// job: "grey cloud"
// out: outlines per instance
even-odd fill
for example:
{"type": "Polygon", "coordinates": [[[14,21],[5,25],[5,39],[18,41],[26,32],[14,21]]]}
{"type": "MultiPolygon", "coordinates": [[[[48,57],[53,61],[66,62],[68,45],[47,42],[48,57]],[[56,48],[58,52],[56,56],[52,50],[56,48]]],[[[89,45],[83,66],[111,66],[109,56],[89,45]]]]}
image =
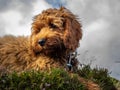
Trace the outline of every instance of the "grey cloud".
{"type": "MultiPolygon", "coordinates": [[[[67,1],[66,7],[70,9],[71,11],[79,16],[83,27],[83,38],[81,42],[81,46],[78,50],[81,55],[79,56],[80,62],[89,63],[91,59],[92,56],[92,58],[94,57],[95,59],[93,63],[93,67],[94,66],[98,65],[103,67],[109,68],[110,71],[111,69],[113,73],[112,75],[120,79],[120,76],[117,76],[117,74],[120,74],[120,70],[118,70],[119,63],[114,63],[117,61],[119,61],[120,63],[120,54],[119,56],[120,50],[120,0],[91,0],[93,1],[87,0],[80,0],[82,1],[74,0],[69,0],[71,1],[67,1]],[[97,25],[102,26],[98,28],[92,28],[93,29],[95,29],[96,30],[91,30],[91,28],[90,27],[87,28],[87,30],[85,30],[87,26],[89,26],[93,23],[98,23],[97,25]],[[105,21],[101,23],[96,21],[100,21],[98,20],[102,20],[105,21]],[[86,53],[87,50],[87,54],[86,53]],[[84,55],[85,53],[86,55],[84,55]],[[109,26],[106,26],[107,25],[109,26]]],[[[95,27],[97,26],[94,24],[92,25],[95,27]]]]}
{"type": "Polygon", "coordinates": [[[5,35],[5,25],[1,20],[0,22],[0,37],[4,35],[5,35]]]}
{"type": "MultiPolygon", "coordinates": [[[[5,13],[10,11],[14,11],[19,12],[22,17],[22,18],[19,22],[20,25],[24,24],[28,21],[27,20],[31,18],[32,20],[33,6],[35,2],[36,4],[37,0],[0,0],[0,15],[1,15],[5,13]]],[[[5,29],[6,30],[5,26],[6,28],[6,22],[5,24],[4,20],[1,19],[0,22],[1,22],[0,29],[0,34],[1,36],[5,34],[6,33],[5,29]]],[[[7,16],[6,18],[8,18],[7,16]]]]}
{"type": "Polygon", "coordinates": [[[30,15],[33,10],[33,5],[35,2],[35,0],[17,0],[17,2],[13,4],[17,5],[15,6],[18,7],[18,10],[23,13],[24,16],[29,16],[29,13],[30,15]]]}
{"type": "Polygon", "coordinates": [[[0,12],[5,11],[10,7],[11,7],[11,3],[10,2],[14,0],[0,0],[0,12]]]}
{"type": "Polygon", "coordinates": [[[0,12],[3,12],[11,10],[16,10],[20,11],[23,16],[26,16],[30,14],[33,8],[33,4],[35,3],[35,0],[0,0],[0,12]]]}

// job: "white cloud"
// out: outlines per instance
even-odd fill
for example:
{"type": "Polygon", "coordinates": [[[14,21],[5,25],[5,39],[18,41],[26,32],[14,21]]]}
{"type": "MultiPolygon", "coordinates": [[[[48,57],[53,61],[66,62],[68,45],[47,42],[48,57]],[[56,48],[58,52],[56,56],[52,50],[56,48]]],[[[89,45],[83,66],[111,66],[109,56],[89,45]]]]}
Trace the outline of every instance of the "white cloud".
{"type": "MultiPolygon", "coordinates": [[[[23,6],[22,2],[17,2],[13,2],[9,4],[11,7],[11,4],[15,6],[13,9],[13,7],[9,8],[3,12],[3,11],[0,13],[1,19],[2,17],[1,21],[4,26],[2,27],[1,28],[1,32],[0,30],[1,34],[0,35],[2,36],[2,34],[9,34],[16,35],[14,36],[23,35],[27,36],[25,35],[30,35],[31,29],[31,25],[33,17],[38,14],[42,12],[41,11],[46,9],[50,7],[52,7],[43,0],[37,0],[37,1],[32,4],[34,5],[30,5],[28,6],[32,6],[34,7],[29,7],[33,9],[29,9],[27,5],[27,11],[25,10],[22,11],[22,6],[20,6],[21,3],[23,6]],[[17,4],[19,3],[19,5],[17,4]],[[29,11],[30,10],[32,11],[29,11]]],[[[32,2],[32,0],[31,0],[31,4],[32,2]]],[[[25,5],[24,6],[25,8],[25,5]]]]}
{"type": "Polygon", "coordinates": [[[109,29],[108,29],[110,25],[110,23],[105,20],[101,18],[102,19],[99,19],[90,23],[89,24],[84,26],[83,29],[83,38],[81,42],[81,47],[85,47],[89,49],[92,48],[90,49],[94,49],[96,47],[100,48],[101,47],[105,46],[109,40],[110,36],[109,35],[109,29]],[[97,45],[95,44],[100,43],[97,45]],[[108,33],[108,35],[105,34],[108,33]]]}
{"type": "MultiPolygon", "coordinates": [[[[89,54],[88,58],[90,56],[92,56],[90,57],[95,56],[99,63],[99,65],[103,63],[105,60],[106,59],[108,59],[108,51],[107,53],[108,48],[107,50],[108,46],[110,37],[109,34],[109,28],[108,30],[110,23],[103,19],[99,19],[95,21],[90,23],[91,24],[86,25],[83,29],[84,31],[83,30],[84,35],[83,33],[83,38],[81,42],[80,52],[83,53],[86,51],[90,52],[89,53],[89,54]],[[106,35],[107,34],[109,35],[106,35]]],[[[85,57],[87,58],[87,56],[85,57]]]]}
{"type": "Polygon", "coordinates": [[[1,16],[5,24],[4,27],[5,25],[5,30],[6,34],[12,34],[17,36],[18,35],[28,35],[29,34],[29,30],[28,32],[29,28],[26,23],[26,25],[22,25],[21,26],[20,21],[23,19],[21,14],[19,14],[21,13],[16,11],[10,10],[6,12],[1,14],[1,16]]]}
{"type": "Polygon", "coordinates": [[[67,2],[66,7],[68,8],[74,13],[78,15],[80,15],[83,11],[86,5],[86,4],[84,0],[70,0],[68,1],[66,0],[66,4],[67,2]]]}
{"type": "Polygon", "coordinates": [[[47,8],[53,7],[51,5],[45,2],[45,0],[38,0],[36,1],[38,2],[34,3],[34,7],[32,8],[34,8],[33,12],[34,10],[33,14],[35,15],[40,13],[44,10],[49,9],[47,8]]]}

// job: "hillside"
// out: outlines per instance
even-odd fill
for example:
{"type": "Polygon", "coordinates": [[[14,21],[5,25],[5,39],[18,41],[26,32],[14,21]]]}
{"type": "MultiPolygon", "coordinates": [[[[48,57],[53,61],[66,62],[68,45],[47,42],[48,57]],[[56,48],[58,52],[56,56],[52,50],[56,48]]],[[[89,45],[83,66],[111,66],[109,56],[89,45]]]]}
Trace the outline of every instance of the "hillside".
{"type": "Polygon", "coordinates": [[[96,68],[92,69],[91,70],[90,65],[85,65],[84,67],[78,70],[75,73],[71,73],[66,71],[62,69],[55,68],[50,72],[44,71],[46,72],[34,71],[30,71],[19,73],[20,74],[14,73],[16,72],[10,74],[6,73],[1,73],[0,78],[0,90],[120,90],[120,82],[117,80],[109,76],[108,70],[106,69],[100,68],[96,68]]]}

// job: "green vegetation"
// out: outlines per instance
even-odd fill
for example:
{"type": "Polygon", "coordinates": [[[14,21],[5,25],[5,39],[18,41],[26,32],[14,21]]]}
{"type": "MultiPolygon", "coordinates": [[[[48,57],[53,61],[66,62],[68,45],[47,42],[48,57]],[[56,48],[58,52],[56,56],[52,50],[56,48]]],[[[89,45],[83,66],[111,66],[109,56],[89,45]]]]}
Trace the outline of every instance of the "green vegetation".
{"type": "Polygon", "coordinates": [[[12,74],[5,74],[0,76],[0,90],[85,90],[85,89],[84,85],[80,83],[78,79],[76,74],[75,74],[72,76],[69,75],[66,71],[59,69],[53,69],[52,71],[47,73],[47,72],[32,71],[30,72],[24,72],[20,74],[15,73],[15,72],[12,74]]]}
{"type": "Polygon", "coordinates": [[[79,76],[94,82],[98,84],[102,89],[103,90],[119,90],[120,88],[120,82],[117,80],[109,76],[108,70],[103,68],[97,68],[91,69],[90,65],[84,65],[81,69],[77,70],[76,74],[72,74],[72,75],[66,71],[62,69],[52,69],[51,72],[30,71],[23,72],[18,74],[14,72],[14,73],[9,74],[5,73],[0,75],[0,90],[87,90],[85,86],[85,85],[81,84],[83,83],[79,81],[78,76],[79,76]]]}
{"type": "Polygon", "coordinates": [[[111,77],[110,77],[109,73],[110,74],[107,69],[103,68],[98,68],[98,67],[91,69],[90,65],[84,65],[82,69],[81,67],[80,71],[79,69],[77,73],[80,74],[78,75],[84,78],[88,79],[98,84],[102,89],[103,90],[116,90],[116,88],[119,88],[120,90],[120,81],[117,80],[111,77]]]}

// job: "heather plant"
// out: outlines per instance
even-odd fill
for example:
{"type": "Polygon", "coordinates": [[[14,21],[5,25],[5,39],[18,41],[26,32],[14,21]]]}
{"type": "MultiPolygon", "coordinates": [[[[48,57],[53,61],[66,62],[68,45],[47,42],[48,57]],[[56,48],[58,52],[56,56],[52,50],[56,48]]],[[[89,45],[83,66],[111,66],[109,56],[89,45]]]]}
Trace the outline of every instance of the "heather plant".
{"type": "Polygon", "coordinates": [[[98,84],[102,89],[103,90],[117,90],[115,86],[118,86],[116,87],[120,86],[120,82],[117,80],[111,77],[110,78],[110,74],[107,69],[103,68],[99,68],[97,67],[92,69],[90,66],[90,64],[86,65],[82,65],[84,66],[76,72],[80,75],[78,76],[80,76],[84,78],[88,79],[98,84]]]}
{"type": "Polygon", "coordinates": [[[71,76],[65,71],[61,69],[54,69],[50,72],[45,72],[35,71],[31,71],[23,72],[19,74],[15,73],[15,72],[11,74],[4,74],[0,76],[0,90],[85,90],[85,86],[81,83],[79,82],[78,78],[79,77],[75,74],[71,76]]]}

